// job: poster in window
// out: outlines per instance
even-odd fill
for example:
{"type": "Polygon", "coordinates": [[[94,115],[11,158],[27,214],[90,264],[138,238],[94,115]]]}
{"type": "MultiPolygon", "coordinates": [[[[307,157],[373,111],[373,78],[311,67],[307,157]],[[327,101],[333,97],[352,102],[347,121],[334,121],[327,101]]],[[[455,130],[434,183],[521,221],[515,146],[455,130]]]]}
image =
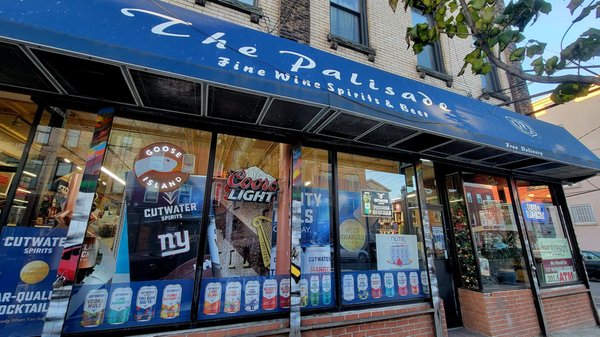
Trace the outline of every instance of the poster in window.
{"type": "Polygon", "coordinates": [[[376,234],[377,258],[377,266],[378,270],[398,270],[419,269],[418,260],[417,235],[390,234],[376,234]]]}
{"type": "Polygon", "coordinates": [[[372,191],[366,190],[361,190],[362,204],[362,215],[368,217],[383,217],[390,218],[392,215],[391,201],[389,196],[389,192],[372,191]]]}

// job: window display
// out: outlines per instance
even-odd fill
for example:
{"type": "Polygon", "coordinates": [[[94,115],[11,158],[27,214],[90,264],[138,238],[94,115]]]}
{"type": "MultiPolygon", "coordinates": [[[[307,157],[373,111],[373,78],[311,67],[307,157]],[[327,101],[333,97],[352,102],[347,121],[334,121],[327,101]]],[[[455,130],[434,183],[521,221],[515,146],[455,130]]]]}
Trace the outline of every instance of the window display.
{"type": "Polygon", "coordinates": [[[204,261],[200,294],[199,319],[208,319],[265,313],[288,310],[290,301],[289,261],[287,265],[277,262],[278,244],[278,235],[289,233],[289,205],[279,202],[287,184],[281,179],[291,168],[291,156],[289,145],[253,139],[219,134],[217,141],[208,236],[204,261]]]}
{"type": "Polygon", "coordinates": [[[122,327],[130,327],[190,321],[191,306],[204,199],[211,133],[177,127],[120,118],[114,119],[83,246],[64,328],[65,333],[122,327]]]}
{"type": "Polygon", "coordinates": [[[308,309],[336,306],[335,284],[336,280],[333,265],[333,242],[331,222],[330,202],[331,166],[328,160],[328,151],[303,147],[302,152],[301,179],[302,221],[301,243],[302,249],[302,277],[300,281],[301,293],[301,307],[308,309]]]}
{"type": "Polygon", "coordinates": [[[393,301],[429,297],[429,287],[423,248],[421,223],[416,196],[414,167],[400,162],[342,153],[338,153],[339,248],[342,283],[342,304],[364,304],[383,301],[393,301]]]}
{"type": "Polygon", "coordinates": [[[466,202],[466,208],[475,247],[475,253],[479,263],[479,269],[483,290],[487,291],[516,286],[525,287],[529,285],[527,274],[524,267],[525,265],[522,248],[507,181],[505,178],[478,174],[464,173],[463,178],[464,182],[463,186],[465,194],[469,193],[478,197],[474,200],[466,202]]]}
{"type": "Polygon", "coordinates": [[[538,280],[541,286],[551,286],[580,281],[577,273],[569,240],[564,230],[564,220],[552,195],[549,186],[542,184],[536,184],[525,181],[516,181],[528,237],[532,250],[537,270],[538,280]]]}

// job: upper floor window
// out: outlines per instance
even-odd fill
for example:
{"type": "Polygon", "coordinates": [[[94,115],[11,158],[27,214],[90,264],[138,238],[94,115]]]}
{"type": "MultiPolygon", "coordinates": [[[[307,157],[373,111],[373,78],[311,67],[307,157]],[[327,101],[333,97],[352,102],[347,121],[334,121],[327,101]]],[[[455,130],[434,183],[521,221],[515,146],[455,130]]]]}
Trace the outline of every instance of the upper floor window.
{"type": "Polygon", "coordinates": [[[483,75],[480,76],[482,84],[483,91],[488,92],[498,92],[501,90],[501,86],[499,81],[498,74],[496,67],[492,67],[492,68],[487,74],[483,75]]]}
{"type": "Polygon", "coordinates": [[[366,37],[366,17],[364,8],[364,0],[331,0],[330,19],[330,25],[331,33],[345,39],[358,44],[367,44],[366,37]]]}
{"type": "MultiPolygon", "coordinates": [[[[422,67],[442,73],[446,72],[445,71],[440,46],[438,41],[429,45],[425,46],[422,52],[417,55],[418,65],[422,67]]],[[[420,10],[414,8],[411,10],[412,16],[412,22],[414,25],[422,23],[427,23],[431,26],[435,25],[434,24],[431,15],[425,14],[420,10]]]]}
{"type": "Polygon", "coordinates": [[[573,219],[573,223],[577,225],[588,224],[596,224],[595,214],[591,204],[581,204],[579,205],[574,205],[569,207],[570,213],[573,219]]]}
{"type": "Polygon", "coordinates": [[[253,6],[257,5],[255,3],[255,0],[237,0],[240,2],[245,3],[249,5],[253,6]]]}

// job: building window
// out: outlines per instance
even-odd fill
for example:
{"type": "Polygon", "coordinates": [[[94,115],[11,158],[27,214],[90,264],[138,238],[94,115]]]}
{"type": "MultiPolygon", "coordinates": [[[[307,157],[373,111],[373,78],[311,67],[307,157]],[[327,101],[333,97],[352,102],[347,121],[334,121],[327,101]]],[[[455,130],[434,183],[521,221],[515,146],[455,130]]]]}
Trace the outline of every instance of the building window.
{"type": "Polygon", "coordinates": [[[330,12],[330,25],[331,33],[337,36],[357,44],[367,44],[365,30],[366,32],[366,17],[364,13],[364,0],[330,0],[331,7],[330,12]]]}
{"type": "Polygon", "coordinates": [[[337,192],[338,204],[338,238],[339,245],[336,249],[340,259],[341,273],[341,302],[344,306],[419,299],[429,297],[427,266],[423,249],[422,224],[416,195],[414,166],[405,163],[344,153],[338,153],[338,179],[340,186],[337,192]],[[358,184],[345,184],[349,177],[358,177],[358,184]]]}
{"type": "Polygon", "coordinates": [[[575,225],[596,224],[595,215],[591,204],[584,204],[582,205],[576,205],[569,207],[570,213],[572,218],[575,225]]]}
{"type": "Polygon", "coordinates": [[[484,92],[497,92],[501,90],[501,88],[500,84],[496,67],[492,67],[492,68],[487,74],[483,75],[480,76],[484,92]]]}
{"type": "MultiPolygon", "coordinates": [[[[436,42],[429,45],[425,46],[422,52],[417,55],[418,65],[425,68],[441,73],[445,73],[441,51],[439,42],[436,42]]],[[[412,23],[415,25],[423,23],[426,23],[433,27],[434,24],[431,15],[424,14],[421,10],[416,9],[412,9],[412,23]]]]}

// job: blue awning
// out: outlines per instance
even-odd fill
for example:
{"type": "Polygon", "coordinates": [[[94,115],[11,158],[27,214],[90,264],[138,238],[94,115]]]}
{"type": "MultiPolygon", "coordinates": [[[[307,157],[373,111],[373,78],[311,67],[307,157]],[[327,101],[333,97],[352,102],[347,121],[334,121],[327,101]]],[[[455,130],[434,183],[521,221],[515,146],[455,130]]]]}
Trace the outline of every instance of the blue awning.
{"type": "MultiPolygon", "coordinates": [[[[432,158],[440,158],[564,180],[577,180],[600,172],[600,159],[562,128],[432,86],[396,75],[291,41],[158,1],[129,0],[107,0],[89,1],[5,0],[0,8],[0,40],[7,44],[16,46],[41,69],[45,64],[36,59],[36,52],[47,51],[118,65],[128,71],[150,72],[199,83],[205,87],[226,88],[267,97],[270,104],[288,101],[313,107],[320,111],[298,131],[336,138],[356,143],[417,153],[432,158]],[[344,125],[357,126],[358,134],[343,130],[344,125]]],[[[292,111],[282,115],[291,119],[300,118],[292,111]]],[[[211,118],[204,108],[198,118],[211,118]]],[[[144,106],[144,102],[138,98],[131,104],[144,106]]],[[[252,123],[261,123],[263,116],[252,123]]],[[[43,73],[47,76],[52,74],[46,69],[43,73]]]]}

